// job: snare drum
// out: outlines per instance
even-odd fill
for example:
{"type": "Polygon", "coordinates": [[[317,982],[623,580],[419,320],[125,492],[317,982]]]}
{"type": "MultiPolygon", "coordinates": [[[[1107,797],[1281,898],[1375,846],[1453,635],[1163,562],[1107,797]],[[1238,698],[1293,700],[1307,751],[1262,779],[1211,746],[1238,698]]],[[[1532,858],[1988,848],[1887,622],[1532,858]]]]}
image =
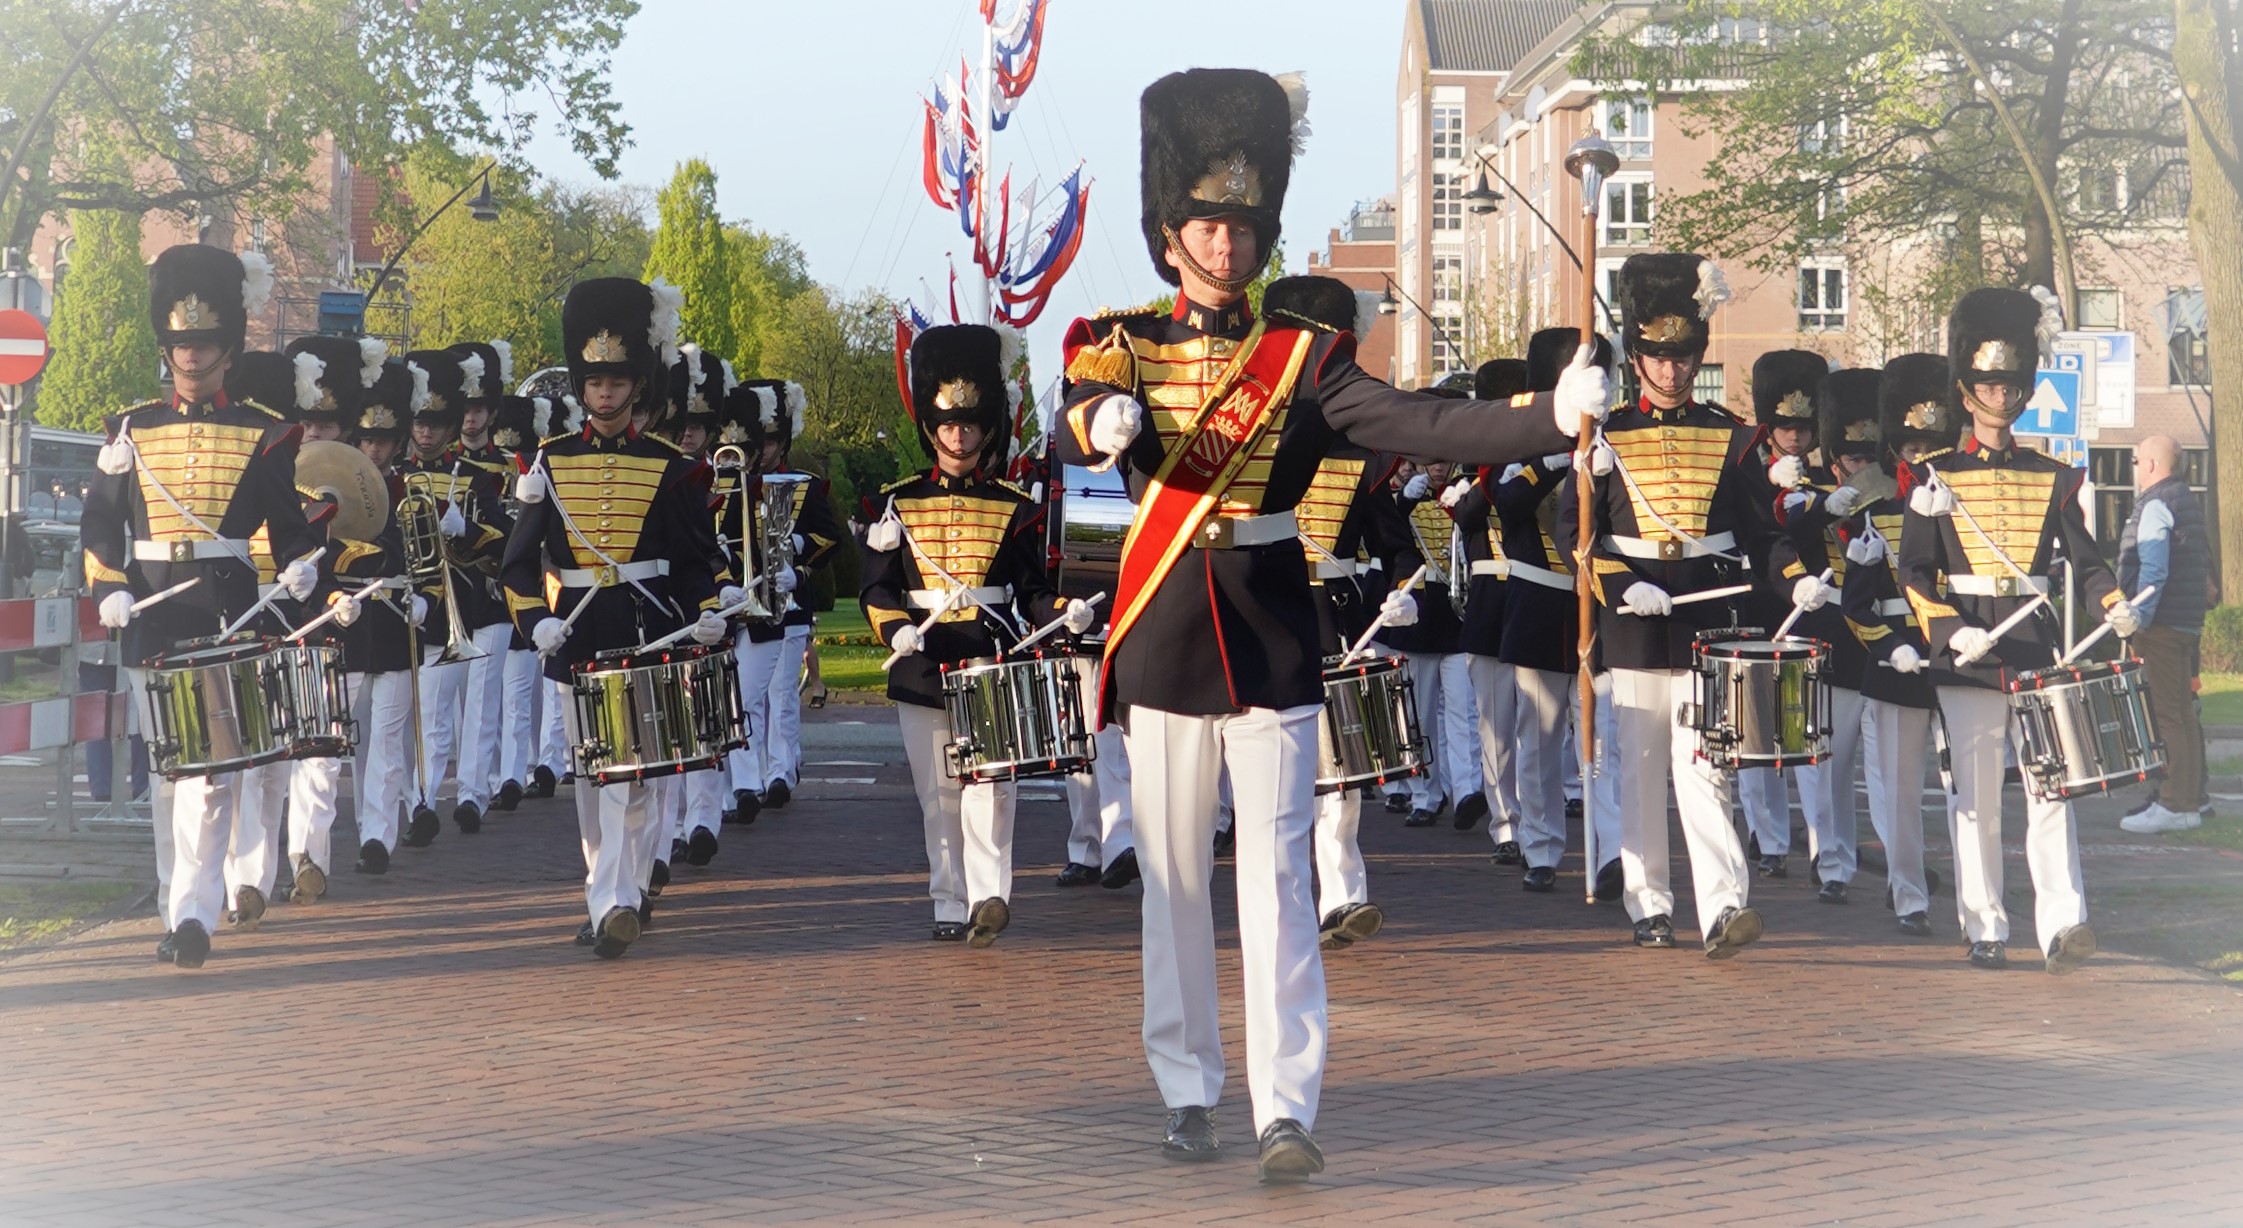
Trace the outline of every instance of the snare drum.
{"type": "Polygon", "coordinates": [[[738,690],[736,661],[731,647],[691,644],[649,652],[612,649],[574,667],[570,683],[580,738],[574,749],[578,774],[601,786],[721,767],[728,753],[745,745],[744,716],[738,690]]]}
{"type": "Polygon", "coordinates": [[[1064,775],[1085,770],[1095,761],[1095,745],[1081,702],[1082,672],[1085,661],[1095,668],[1095,660],[1057,649],[1006,660],[978,658],[942,667],[942,689],[952,739],[944,754],[947,774],[972,784],[1064,775]]]}
{"type": "Polygon", "coordinates": [[[1324,700],[1319,740],[1320,767],[1315,792],[1325,794],[1365,785],[1381,785],[1424,774],[1427,749],[1414,703],[1414,687],[1400,657],[1365,658],[1343,666],[1340,657],[1326,658],[1323,674],[1324,700]]]}
{"type": "Polygon", "coordinates": [[[1812,638],[1756,639],[1757,629],[1726,629],[1698,634],[1693,641],[1694,700],[1684,722],[1697,732],[1699,756],[1725,770],[1798,767],[1819,763],[1829,755],[1831,701],[1828,644],[1812,638]]]}
{"type": "Polygon", "coordinates": [[[148,661],[147,699],[148,739],[152,764],[161,775],[173,780],[233,772],[288,759],[338,757],[353,750],[354,734],[339,650],[329,645],[288,644],[250,632],[228,638],[210,637],[189,641],[148,661]]]}
{"type": "Polygon", "coordinates": [[[2005,684],[2012,713],[2020,772],[2028,792],[2043,800],[2065,800],[2147,780],[2166,766],[2166,758],[2151,717],[2145,669],[2137,660],[2067,664],[2016,674],[2005,684]]]}

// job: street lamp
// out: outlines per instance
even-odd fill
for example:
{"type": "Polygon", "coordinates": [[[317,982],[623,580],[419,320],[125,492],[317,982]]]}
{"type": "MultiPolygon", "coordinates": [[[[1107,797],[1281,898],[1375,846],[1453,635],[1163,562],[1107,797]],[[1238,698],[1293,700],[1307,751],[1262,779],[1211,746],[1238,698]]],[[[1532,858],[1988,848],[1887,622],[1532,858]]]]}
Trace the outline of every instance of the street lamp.
{"type": "Polygon", "coordinates": [[[489,176],[496,164],[494,159],[483,166],[468,184],[464,184],[446,201],[429,214],[400,245],[380,271],[365,295],[365,304],[373,302],[407,251],[438,217],[466,197],[469,187],[479,183],[480,191],[469,203],[471,217],[478,222],[490,222],[499,219],[499,207],[491,191],[489,176]]]}
{"type": "Polygon", "coordinates": [[[1395,315],[1399,305],[1395,297],[1397,292],[1422,316],[1430,322],[1438,338],[1449,354],[1452,362],[1461,363],[1465,361],[1465,352],[1443,326],[1439,317],[1428,311],[1416,300],[1405,292],[1399,291],[1399,287],[1390,274],[1381,274],[1385,282],[1385,288],[1378,306],[1379,313],[1385,315],[1395,315]]]}
{"type": "MultiPolygon", "coordinates": [[[[1593,284],[1594,276],[1584,265],[1581,257],[1566,237],[1534,203],[1528,195],[1522,192],[1497,168],[1484,150],[1474,150],[1474,156],[1481,170],[1474,188],[1461,198],[1475,215],[1491,214],[1506,196],[1491,187],[1487,178],[1491,175],[1522,205],[1551,236],[1570,260],[1593,284]]],[[[1595,299],[1608,325],[1614,325],[1614,312],[1597,289],[1595,299]]]]}
{"type": "Polygon", "coordinates": [[[1487,171],[1483,168],[1480,172],[1473,188],[1462,195],[1462,200],[1468,210],[1476,215],[1485,215],[1493,212],[1505,196],[1490,186],[1487,171]]]}

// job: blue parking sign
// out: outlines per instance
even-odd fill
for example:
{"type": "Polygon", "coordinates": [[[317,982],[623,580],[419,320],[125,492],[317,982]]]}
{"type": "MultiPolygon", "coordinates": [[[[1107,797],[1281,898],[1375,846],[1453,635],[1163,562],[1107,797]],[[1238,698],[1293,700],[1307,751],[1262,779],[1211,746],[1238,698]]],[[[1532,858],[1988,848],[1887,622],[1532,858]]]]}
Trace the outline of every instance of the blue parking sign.
{"type": "Polygon", "coordinates": [[[2037,370],[2034,388],[2014,428],[2019,433],[2046,436],[2078,436],[2080,424],[2080,376],[2077,370],[2043,370],[2037,370]]]}

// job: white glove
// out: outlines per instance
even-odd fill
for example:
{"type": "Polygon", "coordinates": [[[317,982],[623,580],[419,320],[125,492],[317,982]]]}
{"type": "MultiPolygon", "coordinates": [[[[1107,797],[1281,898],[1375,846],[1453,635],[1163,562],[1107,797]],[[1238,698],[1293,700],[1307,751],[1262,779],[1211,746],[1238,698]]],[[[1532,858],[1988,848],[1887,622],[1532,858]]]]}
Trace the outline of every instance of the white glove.
{"type": "Polygon", "coordinates": [[[426,619],[428,611],[428,600],[423,596],[416,593],[411,596],[407,614],[409,625],[416,629],[422,626],[426,619]]]}
{"type": "Polygon", "coordinates": [[[518,476],[514,484],[514,490],[517,501],[524,504],[540,502],[545,498],[547,487],[546,477],[542,469],[533,469],[518,476]]]}
{"type": "Polygon", "coordinates": [[[105,628],[121,630],[127,626],[133,617],[132,606],[134,600],[130,593],[123,591],[116,591],[103,598],[98,607],[99,622],[105,628]]]}
{"type": "Polygon", "coordinates": [[[443,535],[449,538],[461,538],[467,534],[467,522],[456,503],[446,509],[440,520],[440,528],[443,535]]]}
{"type": "Polygon", "coordinates": [[[1088,436],[1092,447],[1110,456],[1118,456],[1130,446],[1142,430],[1144,410],[1134,399],[1120,394],[1110,394],[1100,400],[1092,413],[1088,436]]]}
{"type": "Polygon", "coordinates": [[[1418,473],[1411,476],[1403,485],[1402,494],[1404,498],[1413,501],[1422,501],[1427,497],[1431,485],[1430,478],[1424,473],[1418,473]]]}
{"type": "Polygon", "coordinates": [[[1837,595],[1837,590],[1824,582],[1817,576],[1803,576],[1795,583],[1792,598],[1795,607],[1808,611],[1820,609],[1833,597],[1837,595]]]}
{"type": "Polygon", "coordinates": [[[900,520],[890,513],[868,527],[865,534],[865,544],[868,550],[887,552],[897,549],[902,542],[902,529],[900,520]]]}
{"type": "Polygon", "coordinates": [[[1896,646],[1887,660],[1893,669],[1903,674],[1915,674],[1921,672],[1926,666],[1926,662],[1920,653],[1911,645],[1905,643],[1896,646]]]}
{"type": "Polygon", "coordinates": [[[1858,536],[1847,545],[1846,554],[1850,563],[1865,566],[1875,564],[1885,557],[1885,543],[1881,535],[1873,533],[1865,533],[1858,536]]]}
{"type": "Polygon", "coordinates": [[[746,592],[741,586],[726,584],[719,591],[719,601],[721,606],[727,608],[740,604],[746,599],[746,592]]]}
{"type": "Polygon", "coordinates": [[[1831,515],[1841,517],[1849,516],[1859,509],[1864,499],[1863,493],[1857,488],[1850,486],[1840,486],[1825,497],[1825,506],[1831,515]]]}
{"type": "Polygon", "coordinates": [[[1472,489],[1473,483],[1470,478],[1460,478],[1443,490],[1439,498],[1440,505],[1445,509],[1452,509],[1466,497],[1472,489]]]}
{"type": "Polygon", "coordinates": [[[348,627],[354,625],[362,613],[362,601],[353,594],[344,593],[337,595],[330,600],[329,605],[334,615],[334,620],[339,626],[348,627]]]}
{"type": "Polygon", "coordinates": [[[898,628],[890,642],[891,651],[900,655],[908,655],[922,652],[925,648],[924,636],[915,624],[907,623],[898,628]]]}
{"type": "Polygon", "coordinates": [[[1916,514],[1929,517],[1948,516],[1954,511],[1955,498],[1951,489],[1943,484],[1919,486],[1910,494],[1910,507],[1916,514]]]}
{"type": "Polygon", "coordinates": [[[319,574],[315,565],[303,559],[298,559],[285,566],[276,577],[277,585],[292,599],[301,601],[309,597],[317,585],[319,574]]]}
{"type": "Polygon", "coordinates": [[[794,569],[790,568],[780,568],[774,576],[774,586],[777,592],[782,595],[790,594],[796,591],[798,581],[794,569]]]}
{"type": "Polygon", "coordinates": [[[1552,398],[1553,411],[1557,427],[1565,436],[1574,437],[1579,434],[1580,418],[1587,416],[1593,423],[1601,423],[1609,413],[1610,392],[1608,375],[1602,367],[1593,365],[1594,346],[1585,343],[1578,348],[1572,362],[1561,374],[1552,398]]]}
{"type": "Polygon", "coordinates": [[[531,637],[534,647],[540,656],[550,656],[558,651],[571,632],[571,628],[559,617],[547,617],[537,621],[532,630],[531,637]]]}
{"type": "Polygon", "coordinates": [[[1063,628],[1071,634],[1078,635],[1085,634],[1095,623],[1095,608],[1086,601],[1079,599],[1070,599],[1060,619],[1063,628]]]}
{"type": "Polygon", "coordinates": [[[1986,629],[1974,627],[1963,627],[1952,633],[1948,645],[1958,666],[1968,666],[1988,654],[1996,644],[1993,636],[1986,629]]]}
{"type": "Polygon", "coordinates": [[[702,612],[691,628],[691,638],[701,645],[714,645],[723,641],[727,636],[728,628],[726,620],[712,610],[702,612]]]}
{"type": "Polygon", "coordinates": [[[1659,587],[1643,581],[1638,581],[1631,584],[1623,593],[1624,612],[1646,617],[1664,617],[1672,614],[1673,607],[1672,599],[1666,591],[1659,587]]]}
{"type": "Polygon", "coordinates": [[[2132,638],[2141,628],[2140,617],[2129,601],[2122,599],[2107,608],[2106,617],[2113,631],[2122,638],[2132,638]]]}
{"type": "MultiPolygon", "coordinates": [[[[1502,472],[1498,481],[1498,485],[1506,484],[1524,472],[1524,464],[1515,462],[1508,465],[1502,472]]],[[[1563,454],[1570,460],[1570,454],[1563,454]]]]}
{"type": "Polygon", "coordinates": [[[1387,627],[1404,627],[1416,624],[1419,617],[1419,606],[1414,596],[1407,591],[1398,589],[1390,594],[1382,601],[1379,612],[1379,619],[1387,627]]]}
{"type": "Polygon", "coordinates": [[[1541,458],[1541,464],[1544,468],[1553,469],[1559,469],[1568,466],[1572,463],[1575,454],[1571,452],[1561,452],[1548,454],[1541,458]]]}
{"type": "Polygon", "coordinates": [[[1804,478],[1804,464],[1797,455],[1786,454],[1777,458],[1768,468],[1767,472],[1770,482],[1780,489],[1798,486],[1804,478]]]}
{"type": "Polygon", "coordinates": [[[102,445],[97,454],[97,469],[105,475],[116,476],[129,472],[134,468],[132,446],[125,440],[120,438],[102,445]]]}
{"type": "Polygon", "coordinates": [[[1810,505],[1813,500],[1813,496],[1807,492],[1794,490],[1784,495],[1782,501],[1783,512],[1787,516],[1796,514],[1810,505]]]}

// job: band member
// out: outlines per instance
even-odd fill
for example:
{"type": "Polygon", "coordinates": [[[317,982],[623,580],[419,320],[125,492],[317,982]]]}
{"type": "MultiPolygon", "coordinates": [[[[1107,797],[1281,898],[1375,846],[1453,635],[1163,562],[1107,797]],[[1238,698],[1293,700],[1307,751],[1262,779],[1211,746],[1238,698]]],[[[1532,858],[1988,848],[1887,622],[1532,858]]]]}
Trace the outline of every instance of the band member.
{"type": "MultiPolygon", "coordinates": [[[[690,344],[681,347],[680,360],[669,371],[667,393],[670,408],[661,432],[688,460],[707,465],[711,440],[715,437],[736,382],[727,362],[690,344]]],[[[668,800],[670,825],[663,843],[668,852],[665,862],[706,866],[719,849],[718,834],[730,796],[728,772],[703,771],[688,773],[674,783],[673,796],[668,800]]],[[[711,543],[718,547],[709,564],[719,579],[721,603],[728,608],[743,598],[731,545],[723,541],[723,525],[713,509],[711,543]]],[[[725,476],[737,481],[737,472],[725,476]]]]}
{"type": "MultiPolygon", "coordinates": [[[[1903,590],[1898,554],[1906,502],[1890,492],[1858,509],[1865,526],[1848,545],[1842,604],[1847,621],[1871,658],[1863,673],[1863,756],[1871,822],[1885,851],[1890,905],[1903,935],[1928,938],[1933,931],[1928,917],[1931,877],[1926,867],[1922,793],[1935,696],[1925,671],[1932,654],[1903,590]]],[[[1878,464],[1889,479],[1903,466],[1944,458],[1960,437],[1964,418],[1948,392],[1949,362],[1940,354],[1910,354],[1894,358],[1883,370],[1879,389],[1878,464]]],[[[1842,431],[1850,442],[1855,429],[1832,420],[1824,429],[1826,436],[1842,431]]]]}
{"type": "MultiPolygon", "coordinates": [[[[1437,499],[1456,471],[1447,461],[1424,464],[1404,463],[1395,495],[1414,543],[1416,559],[1408,569],[1393,573],[1405,583],[1421,562],[1427,567],[1424,577],[1411,591],[1418,615],[1413,622],[1380,631],[1379,642],[1405,655],[1429,749],[1425,772],[1406,781],[1410,809],[1405,826],[1428,827],[1455,801],[1460,826],[1468,813],[1475,819],[1486,810],[1475,731],[1476,714],[1467,659],[1460,646],[1462,619],[1457,600],[1458,568],[1464,565],[1452,519],[1437,499]]],[[[1436,388],[1429,395],[1464,400],[1464,392],[1436,388]]]]}
{"type": "MultiPolygon", "coordinates": [[[[1102,720],[1124,719],[1144,889],[1145,1049],[1170,1115],[1162,1150],[1177,1159],[1212,1159],[1219,1151],[1213,1114],[1223,1080],[1209,886],[1217,784],[1227,766],[1236,800],[1236,863],[1246,999],[1248,1076],[1265,1181],[1296,1181],[1323,1167],[1312,1134],[1325,1051],[1325,996],[1309,870],[1322,647],[1294,510],[1323,456],[1342,445],[1494,463],[1567,446],[1557,420],[1569,404],[1501,409],[1398,392],[1360,371],[1349,335],[1254,320],[1244,295],[1279,238],[1279,214],[1290,174],[1295,101],[1275,79],[1249,70],[1193,70],[1156,81],[1142,96],[1143,228],[1156,271],[1180,289],[1171,312],[1139,311],[1078,321],[1065,338],[1069,392],[1054,436],[1060,462],[1125,465],[1141,506],[1124,546],[1098,709],[1102,720]]],[[[1575,390],[1601,414],[1602,379],[1584,368],[1575,390]]]]}
{"type": "MultiPolygon", "coordinates": [[[[731,582],[743,586],[754,583],[768,605],[779,580],[774,574],[771,585],[763,585],[755,527],[759,521],[748,496],[766,432],[775,427],[784,386],[762,381],[738,382],[727,395],[718,440],[719,459],[713,466],[711,499],[720,549],[731,561],[726,572],[731,582]]],[[[768,685],[751,689],[748,662],[751,645],[747,627],[756,620],[743,619],[735,638],[735,653],[741,664],[738,681],[750,744],[730,752],[727,763],[731,802],[722,816],[725,823],[753,824],[761,810],[764,779],[756,723],[756,699],[768,693],[768,685]]]]}
{"type": "MultiPolygon", "coordinates": [[[[1500,662],[1500,647],[1507,618],[1509,567],[1492,514],[1494,468],[1478,467],[1459,475],[1438,497],[1454,522],[1462,555],[1463,619],[1458,643],[1465,654],[1484,792],[1461,800],[1453,819],[1458,830],[1468,830],[1483,813],[1489,818],[1496,865],[1518,865],[1524,863],[1516,832],[1520,812],[1516,756],[1517,690],[1512,669],[1500,662]]],[[[1473,395],[1478,401],[1503,402],[1526,390],[1524,359],[1506,358],[1484,362],[1475,373],[1473,395]]]]}
{"type": "MultiPolygon", "coordinates": [[[[1069,813],[1068,861],[1055,880],[1059,887],[1085,886],[1095,882],[1110,889],[1121,889],[1141,878],[1137,865],[1129,797],[1129,768],[1119,729],[1105,726],[1093,733],[1095,761],[1087,768],[1067,775],[1063,785],[1069,813]]],[[[1082,695],[1094,695],[1098,679],[1098,664],[1108,626],[1103,605],[1094,609],[1094,622],[1081,641],[1081,654],[1074,659],[1082,695]]]]}
{"type": "MultiPolygon", "coordinates": [[[[1496,477],[1492,499],[1508,566],[1507,606],[1497,660],[1509,668],[1517,692],[1518,778],[1521,804],[1518,857],[1526,866],[1521,888],[1535,893],[1553,890],[1568,841],[1567,819],[1579,813],[1579,800],[1567,802],[1567,778],[1580,757],[1570,735],[1577,712],[1577,611],[1571,558],[1554,540],[1560,494],[1574,463],[1573,453],[1563,451],[1506,466],[1496,477]]],[[[1595,899],[1606,902],[1621,898],[1623,887],[1617,769],[1610,771],[1613,740],[1609,674],[1600,674],[1594,714],[1599,766],[1593,786],[1596,855],[1595,899]]],[[[1553,328],[1538,331],[1529,338],[1525,372],[1527,392],[1551,392],[1580,344],[1577,328],[1553,328]]],[[[1610,341],[1596,335],[1592,356],[1595,367],[1608,370],[1613,360],[1610,341]]],[[[1494,855],[1497,864],[1507,864],[1500,842],[1494,855]]]]}
{"type": "Polygon", "coordinates": [[[943,760],[952,735],[942,704],[939,668],[973,658],[999,656],[1006,645],[1057,614],[1075,635],[1088,630],[1095,617],[1086,602],[1061,600],[1046,579],[1034,504],[1021,489],[986,475],[1001,471],[1011,434],[1006,360],[1018,337],[982,325],[931,327],[913,340],[909,354],[910,412],[934,468],[883,489],[881,517],[867,530],[863,608],[875,634],[899,656],[889,671],[888,695],[894,701],[925,824],[936,941],[963,940],[975,948],[989,947],[1009,924],[1015,791],[1010,783],[967,783],[946,774],[943,760]]]}
{"type": "MultiPolygon", "coordinates": [[[[171,397],[129,408],[109,419],[82,516],[85,577],[104,626],[121,632],[121,653],[141,704],[141,729],[157,729],[144,662],[191,639],[216,634],[256,601],[256,575],[248,539],[263,528],[281,565],[276,579],[293,598],[309,598],[318,581],[318,569],[303,558],[317,547],[291,480],[300,432],[271,411],[235,402],[223,392],[227,369],[243,348],[248,316],[262,310],[271,290],[271,266],[254,253],[248,260],[214,247],[181,244],[160,254],[150,269],[150,320],[174,382],[171,397]],[[196,586],[135,612],[134,601],[192,579],[196,586]]],[[[226,902],[224,870],[241,784],[239,773],[220,773],[158,783],[154,806],[160,914],[167,932],[157,955],[183,968],[202,967],[226,902]]]]}
{"type": "MultiPolygon", "coordinates": [[[[670,445],[637,433],[629,424],[637,403],[662,396],[659,382],[676,345],[679,295],[665,283],[602,277],[573,285],[562,309],[563,346],[573,387],[589,418],[583,431],[543,440],[515,486],[520,508],[500,574],[513,619],[545,659],[547,679],[559,684],[602,651],[630,650],[690,624],[694,642],[721,643],[730,631],[717,615],[718,585],[708,561],[716,553],[702,474],[670,445]],[[558,583],[550,604],[545,591],[548,574],[558,583]]],[[[638,937],[659,814],[641,781],[600,786],[583,779],[574,792],[587,869],[586,898],[589,920],[577,939],[601,958],[619,958],[638,937]]],[[[572,705],[564,711],[572,743],[587,736],[572,705]]]]}
{"type": "MultiPolygon", "coordinates": [[[[1958,902],[1973,966],[2005,968],[2009,924],[2004,903],[2000,811],[2009,710],[2001,686],[2010,673],[2048,667],[2055,661],[2061,630],[2045,608],[1994,636],[2002,621],[2049,593],[2054,559],[2061,552],[2087,608],[2101,610],[2119,636],[2131,636],[2139,624],[2085,526],[2077,495],[2085,473],[2018,444],[2010,430],[2031,391],[2045,333],[2052,339],[2061,317],[2024,292],[1982,287],[1958,301],[1949,320],[1950,387],[1971,425],[1955,454],[1911,465],[1901,483],[1910,498],[1899,550],[1906,594],[1933,650],[1931,677],[1949,741],[1954,780],[1958,902]]],[[[2035,927],[2049,973],[2070,973],[2096,952],[2096,937],[2087,924],[2076,827],[2070,802],[2036,797],[2028,788],[2026,854],[2035,892],[2035,927]]]]}
{"type": "Polygon", "coordinates": [[[412,728],[419,672],[410,643],[425,625],[431,602],[409,580],[397,509],[406,491],[398,466],[407,445],[413,409],[423,392],[402,359],[384,363],[359,412],[350,439],[383,476],[389,513],[383,530],[371,541],[339,541],[331,569],[343,583],[361,585],[373,579],[387,580],[342,639],[359,738],[354,763],[354,812],[360,843],[354,871],[371,876],[387,873],[407,809],[418,803],[417,765],[412,728]]]}
{"type": "Polygon", "coordinates": [[[1731,613],[1712,601],[1675,602],[1744,578],[1767,516],[1753,501],[1766,482],[1750,457],[1755,435],[1718,407],[1695,399],[1693,382],[1709,341],[1709,319],[1729,294],[1718,268],[1691,253],[1630,256],[1616,276],[1624,342],[1640,388],[1638,404],[1611,414],[1591,475],[1594,488],[1592,525],[1578,525],[1574,498],[1560,494],[1560,543],[1570,555],[1577,532],[1591,533],[1602,660],[1611,672],[1622,820],[1621,847],[1628,908],[1639,947],[1674,947],[1666,810],[1670,777],[1681,817],[1706,954],[1716,960],[1730,958],[1763,933],[1763,919],[1747,905],[1743,852],[1728,817],[1729,779],[1697,754],[1682,717],[1692,698],[1692,639],[1698,632],[1730,625],[1731,613]]]}
{"type": "Polygon", "coordinates": [[[486,810],[511,809],[519,797],[519,786],[511,800],[500,793],[500,739],[507,729],[503,700],[509,648],[516,634],[497,586],[496,572],[512,522],[503,501],[514,474],[514,457],[495,443],[491,431],[513,381],[511,345],[502,340],[456,343],[449,351],[458,357],[463,377],[459,435],[452,461],[467,492],[455,502],[463,508],[463,520],[477,524],[476,541],[461,541],[461,549],[473,563],[453,570],[464,624],[481,655],[468,662],[463,677],[458,788],[454,818],[471,811],[479,818],[486,810]]]}
{"type": "MultiPolygon", "coordinates": [[[[512,811],[525,796],[550,796],[556,775],[537,756],[540,749],[540,692],[545,689],[534,648],[509,621],[501,678],[502,731],[497,742],[497,785],[490,804],[493,811],[512,811]]],[[[504,497],[511,499],[513,477],[519,474],[522,456],[534,449],[537,441],[555,432],[555,404],[552,398],[501,393],[489,440],[508,467],[504,497]]]]}

